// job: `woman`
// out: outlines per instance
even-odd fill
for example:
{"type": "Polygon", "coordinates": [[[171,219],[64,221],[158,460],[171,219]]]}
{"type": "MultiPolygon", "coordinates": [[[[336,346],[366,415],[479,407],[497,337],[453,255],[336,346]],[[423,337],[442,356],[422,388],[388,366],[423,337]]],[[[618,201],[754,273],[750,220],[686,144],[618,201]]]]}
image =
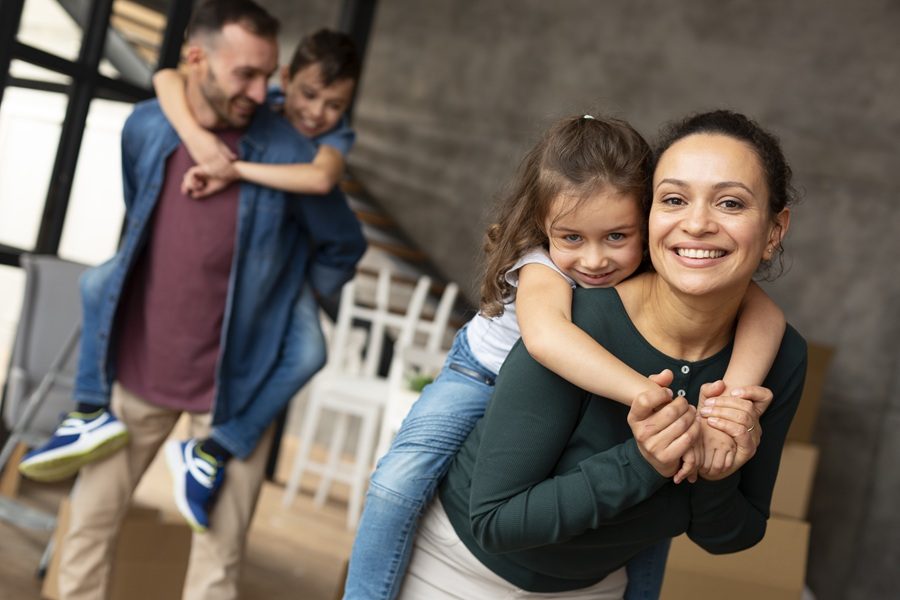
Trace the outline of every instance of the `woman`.
{"type": "Polygon", "coordinates": [[[754,274],[778,256],[789,222],[790,172],[776,140],[742,115],[721,111],[693,116],[669,128],[658,148],[649,208],[648,243],[653,269],[608,289],[577,291],[572,319],[610,352],[667,388],[639,396],[630,408],[588,394],[538,365],[519,343],[502,368],[490,407],[461,450],[441,486],[439,498],[425,516],[401,597],[528,598],[528,592],[571,598],[620,598],[627,582],[622,565],[641,550],[683,532],[712,553],[733,552],[753,545],[762,538],[783,442],[800,397],[806,366],[805,341],[789,326],[765,385],[721,394],[740,302],[754,274]],[[716,482],[702,476],[696,483],[676,485],[669,479],[678,471],[680,458],[698,436],[694,405],[703,396],[700,412],[714,426],[731,435],[738,448],[733,466],[716,482]]]}

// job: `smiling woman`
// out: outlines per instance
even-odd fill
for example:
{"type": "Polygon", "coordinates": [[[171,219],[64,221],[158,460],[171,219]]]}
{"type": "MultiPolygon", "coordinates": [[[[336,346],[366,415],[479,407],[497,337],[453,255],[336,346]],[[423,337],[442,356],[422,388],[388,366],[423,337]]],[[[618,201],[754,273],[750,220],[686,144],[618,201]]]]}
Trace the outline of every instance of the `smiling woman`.
{"type": "MultiPolygon", "coordinates": [[[[441,486],[440,496],[423,518],[401,598],[448,598],[441,590],[467,590],[467,597],[500,597],[484,590],[515,590],[515,597],[621,598],[625,586],[622,566],[640,553],[683,532],[710,553],[735,552],[756,544],[763,537],[781,450],[802,389],[806,363],[805,341],[788,326],[763,385],[742,385],[726,394],[722,379],[735,351],[735,327],[745,308],[755,271],[775,254],[789,225],[790,172],[775,139],[743,115],[722,111],[689,117],[668,129],[657,151],[652,196],[648,198],[648,251],[654,268],[609,288],[575,290],[571,320],[624,363],[661,386],[637,395],[629,409],[580,389],[538,364],[521,343],[513,348],[500,371],[493,397],[484,415],[459,452],[441,486]],[[676,484],[685,451],[697,444],[696,404],[704,421],[734,442],[733,461],[717,472],[701,467],[697,482],[676,484]]],[[[573,242],[582,242],[584,223],[575,223],[573,242]]]]}

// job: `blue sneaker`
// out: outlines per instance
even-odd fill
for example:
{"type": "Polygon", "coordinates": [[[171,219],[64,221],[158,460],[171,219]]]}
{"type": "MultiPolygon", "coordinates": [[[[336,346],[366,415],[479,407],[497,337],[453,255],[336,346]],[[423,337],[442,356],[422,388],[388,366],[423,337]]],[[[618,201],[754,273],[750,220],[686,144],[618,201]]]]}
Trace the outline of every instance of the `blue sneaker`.
{"type": "Polygon", "coordinates": [[[20,473],[33,480],[48,482],[63,480],[74,475],[84,465],[109,455],[123,447],[128,441],[128,433],[123,423],[105,408],[99,408],[96,412],[90,413],[71,412],[67,415],[47,442],[25,455],[18,466],[20,473]]]}
{"type": "Polygon", "coordinates": [[[198,532],[205,532],[209,526],[209,516],[217,493],[223,482],[225,468],[213,456],[201,450],[199,443],[195,438],[184,442],[173,440],[166,443],[165,451],[168,466],[174,481],[174,492],[176,505],[179,511],[193,529],[198,532]]]}

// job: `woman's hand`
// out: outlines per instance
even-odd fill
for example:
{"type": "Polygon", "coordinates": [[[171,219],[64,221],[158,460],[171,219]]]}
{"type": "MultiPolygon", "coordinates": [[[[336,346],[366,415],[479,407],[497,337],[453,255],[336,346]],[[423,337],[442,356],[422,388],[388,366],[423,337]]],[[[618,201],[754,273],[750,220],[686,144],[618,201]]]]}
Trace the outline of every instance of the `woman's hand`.
{"type": "Polygon", "coordinates": [[[699,411],[702,417],[706,419],[708,425],[731,436],[736,446],[733,460],[730,465],[719,465],[716,469],[704,468],[699,473],[704,479],[717,480],[729,476],[738,470],[754,456],[760,442],[762,433],[759,418],[772,401],[772,391],[760,386],[747,386],[733,390],[727,395],[722,395],[725,391],[725,385],[722,380],[702,385],[699,411]]]}
{"type": "Polygon", "coordinates": [[[694,407],[690,406],[684,397],[673,397],[671,390],[666,387],[672,382],[672,371],[665,370],[658,375],[650,376],[651,380],[660,385],[660,389],[643,392],[634,400],[628,415],[628,422],[633,432],[639,450],[644,458],[664,477],[673,477],[678,473],[682,458],[688,450],[693,447],[699,433],[699,428],[694,407]]]}

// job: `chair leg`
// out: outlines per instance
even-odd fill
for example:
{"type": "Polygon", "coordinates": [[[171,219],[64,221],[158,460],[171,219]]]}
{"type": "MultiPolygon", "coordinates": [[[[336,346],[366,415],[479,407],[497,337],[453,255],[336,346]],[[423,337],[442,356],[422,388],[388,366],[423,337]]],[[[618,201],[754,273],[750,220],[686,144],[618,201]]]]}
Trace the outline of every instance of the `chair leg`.
{"type": "Polygon", "coordinates": [[[21,477],[17,467],[27,450],[26,444],[22,442],[17,442],[12,433],[8,443],[14,446],[9,455],[9,457],[5,464],[0,464],[0,494],[13,499],[17,496],[21,481],[21,477]]]}
{"type": "Polygon", "coordinates": [[[375,432],[378,425],[379,411],[374,407],[363,416],[357,447],[350,492],[348,501],[347,528],[352,531],[357,525],[361,511],[363,497],[371,470],[375,438],[375,432]]]}
{"type": "Polygon", "coordinates": [[[296,453],[294,462],[282,501],[283,507],[289,507],[295,499],[299,490],[303,474],[309,462],[312,445],[322,410],[321,405],[316,396],[311,396],[305,413],[300,435],[300,445],[296,453]]]}
{"type": "Polygon", "coordinates": [[[327,461],[316,493],[314,499],[314,505],[319,508],[323,506],[331,486],[336,476],[339,478],[339,473],[341,466],[341,456],[346,441],[349,416],[345,413],[339,412],[330,443],[327,461]]]}

